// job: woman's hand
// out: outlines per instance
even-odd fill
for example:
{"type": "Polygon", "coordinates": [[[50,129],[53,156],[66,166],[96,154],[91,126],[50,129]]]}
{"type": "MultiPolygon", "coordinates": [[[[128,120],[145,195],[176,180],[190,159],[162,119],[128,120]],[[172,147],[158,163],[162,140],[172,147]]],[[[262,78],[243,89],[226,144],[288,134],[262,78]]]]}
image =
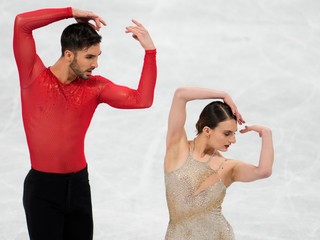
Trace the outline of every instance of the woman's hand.
{"type": "Polygon", "coordinates": [[[241,125],[246,122],[243,120],[245,119],[243,119],[241,114],[239,112],[236,105],[232,99],[229,94],[226,94],[226,95],[223,99],[226,104],[230,107],[233,113],[236,117],[239,124],[241,125]]]}
{"type": "Polygon", "coordinates": [[[267,127],[259,125],[252,125],[250,126],[245,126],[245,128],[241,130],[240,129],[240,133],[246,133],[250,131],[254,131],[258,133],[261,138],[264,134],[272,133],[271,132],[271,130],[267,127]]]}

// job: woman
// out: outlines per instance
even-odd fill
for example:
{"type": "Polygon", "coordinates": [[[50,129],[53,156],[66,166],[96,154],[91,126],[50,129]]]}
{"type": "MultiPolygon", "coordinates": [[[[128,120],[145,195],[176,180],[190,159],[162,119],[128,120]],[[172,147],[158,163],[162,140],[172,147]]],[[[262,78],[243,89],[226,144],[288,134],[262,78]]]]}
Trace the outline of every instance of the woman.
{"type": "Polygon", "coordinates": [[[221,213],[221,206],[228,187],[234,182],[249,182],[271,176],[274,154],[271,129],[259,125],[247,126],[239,133],[245,133],[251,131],[257,132],[262,139],[260,158],[257,166],[237,160],[225,159],[220,152],[226,152],[230,146],[236,142],[235,135],[237,131],[237,123],[244,124],[243,119],[231,97],[225,92],[216,90],[200,88],[180,88],[175,91],[169,115],[165,161],[164,165],[167,202],[169,211],[170,219],[166,235],[166,240],[192,239],[197,240],[230,240],[235,238],[232,228],[221,213]],[[196,125],[198,135],[192,140],[188,140],[184,126],[186,121],[186,103],[197,99],[219,99],[224,100],[211,102],[203,110],[196,125]]]}

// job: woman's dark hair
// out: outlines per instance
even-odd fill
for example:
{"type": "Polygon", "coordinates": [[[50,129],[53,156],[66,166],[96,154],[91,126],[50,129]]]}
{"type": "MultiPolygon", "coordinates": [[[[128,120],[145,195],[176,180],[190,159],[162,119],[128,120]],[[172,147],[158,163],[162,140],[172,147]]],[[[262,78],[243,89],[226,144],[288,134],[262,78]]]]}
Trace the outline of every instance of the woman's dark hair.
{"type": "Polygon", "coordinates": [[[65,28],[63,32],[62,33],[60,41],[61,42],[61,46],[62,56],[67,49],[71,51],[76,51],[85,49],[90,47],[101,42],[101,37],[89,24],[83,23],[74,23],[65,28]]]}
{"type": "Polygon", "coordinates": [[[212,129],[214,129],[219,123],[224,121],[227,120],[232,119],[236,120],[236,116],[233,114],[231,109],[228,105],[223,102],[219,101],[214,101],[210,103],[202,110],[202,111],[196,124],[197,134],[197,135],[201,133],[202,132],[204,127],[206,126],[212,129]]]}

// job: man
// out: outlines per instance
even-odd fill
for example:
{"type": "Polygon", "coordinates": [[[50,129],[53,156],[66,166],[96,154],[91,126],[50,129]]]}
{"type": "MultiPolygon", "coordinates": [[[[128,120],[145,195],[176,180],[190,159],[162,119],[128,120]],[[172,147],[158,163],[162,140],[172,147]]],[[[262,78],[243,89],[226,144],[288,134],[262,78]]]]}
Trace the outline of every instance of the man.
{"type": "Polygon", "coordinates": [[[20,79],[22,110],[23,121],[30,155],[31,169],[25,180],[23,200],[30,239],[35,240],[74,240],[88,240],[93,238],[93,226],[90,188],[88,180],[87,164],[84,152],[84,138],[97,105],[101,103],[106,103],[113,107],[122,109],[147,108],[152,106],[157,73],[156,62],[156,50],[148,31],[138,22],[133,20],[134,25],[126,28],[126,33],[131,33],[134,38],[139,41],[145,51],[144,63],[139,84],[137,89],[120,86],[101,76],[93,76],[92,72],[98,65],[98,58],[101,53],[100,46],[101,37],[96,31],[106,24],[103,19],[93,12],[70,8],[41,9],[17,15],[15,20],[13,46],[20,79]],[[45,67],[41,59],[36,52],[35,42],[32,34],[33,30],[64,19],[74,17],[78,23],[69,25],[63,32],[61,38],[62,56],[50,67],[45,67]]]}

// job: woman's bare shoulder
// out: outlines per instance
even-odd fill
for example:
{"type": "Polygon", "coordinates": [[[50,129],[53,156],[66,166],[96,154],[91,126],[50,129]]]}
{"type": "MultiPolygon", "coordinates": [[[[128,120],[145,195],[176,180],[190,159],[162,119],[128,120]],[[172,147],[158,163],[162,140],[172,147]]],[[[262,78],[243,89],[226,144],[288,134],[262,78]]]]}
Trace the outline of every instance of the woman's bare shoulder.
{"type": "Polygon", "coordinates": [[[171,172],[176,170],[183,166],[187,159],[190,152],[193,147],[193,141],[187,140],[189,141],[182,142],[179,144],[174,145],[169,148],[167,148],[165,156],[164,167],[165,172],[171,172]]]}

